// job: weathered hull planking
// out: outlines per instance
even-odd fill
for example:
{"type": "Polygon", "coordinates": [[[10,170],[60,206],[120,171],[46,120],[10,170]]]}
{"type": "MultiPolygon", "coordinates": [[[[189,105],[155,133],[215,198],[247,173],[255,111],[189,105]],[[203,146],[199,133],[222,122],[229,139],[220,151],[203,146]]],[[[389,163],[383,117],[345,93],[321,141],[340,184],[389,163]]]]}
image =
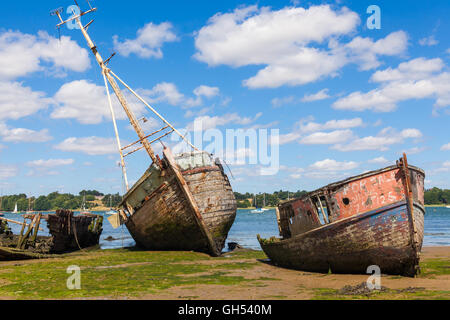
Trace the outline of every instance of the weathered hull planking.
{"type": "Polygon", "coordinates": [[[151,250],[189,250],[208,253],[214,256],[220,255],[229,231],[235,219],[237,207],[235,198],[228,179],[221,165],[213,162],[208,154],[203,152],[196,152],[179,155],[173,159],[170,151],[166,148],[164,158],[161,162],[161,166],[152,166],[136,184],[125,197],[121,205],[130,214],[126,222],[127,227],[138,246],[151,250]]]}
{"type": "Polygon", "coordinates": [[[282,239],[265,240],[258,237],[262,248],[272,262],[279,266],[313,272],[354,273],[366,273],[369,266],[376,265],[380,267],[382,273],[410,276],[417,274],[424,233],[424,172],[417,168],[409,166],[407,178],[399,166],[395,166],[369,173],[327,186],[300,199],[296,199],[280,205],[277,214],[282,239]],[[407,192],[409,185],[411,193],[407,192]]]}
{"type": "Polygon", "coordinates": [[[20,235],[14,235],[10,230],[6,221],[2,221],[0,228],[0,261],[8,261],[34,259],[40,259],[56,257],[60,254],[71,252],[98,245],[103,225],[103,217],[98,215],[91,214],[74,216],[73,211],[59,210],[55,214],[39,215],[39,219],[36,219],[38,215],[24,215],[25,220],[29,218],[32,222],[28,224],[25,222],[20,235]],[[50,236],[37,236],[41,219],[46,220],[50,236]]]}

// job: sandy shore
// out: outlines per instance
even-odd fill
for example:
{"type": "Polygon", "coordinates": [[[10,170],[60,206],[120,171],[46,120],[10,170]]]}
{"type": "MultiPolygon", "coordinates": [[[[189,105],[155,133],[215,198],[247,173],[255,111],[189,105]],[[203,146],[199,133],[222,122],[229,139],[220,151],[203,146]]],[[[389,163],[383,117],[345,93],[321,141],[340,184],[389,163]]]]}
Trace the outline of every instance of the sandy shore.
{"type": "MultiPolygon", "coordinates": [[[[340,290],[347,286],[352,286],[356,287],[368,279],[368,275],[353,275],[323,274],[304,272],[276,267],[268,263],[260,263],[248,272],[238,271],[234,275],[243,275],[248,278],[272,277],[280,281],[268,281],[256,287],[215,286],[205,285],[188,288],[174,288],[162,295],[147,295],[141,298],[148,299],[177,299],[181,297],[199,299],[244,299],[287,299],[292,300],[315,299],[355,298],[351,296],[333,295],[333,290],[340,290]]],[[[417,294],[419,291],[425,293],[438,292],[438,298],[450,299],[450,274],[436,275],[428,277],[422,277],[412,278],[396,276],[383,275],[381,281],[382,286],[396,291],[379,296],[380,299],[418,299],[416,295],[410,297],[409,293],[417,294]]],[[[450,270],[450,247],[425,247],[422,251],[422,261],[441,259],[448,262],[447,266],[450,270]]],[[[356,294],[357,299],[366,297],[356,294]]]]}
{"type": "Polygon", "coordinates": [[[450,247],[425,247],[422,251],[421,265],[422,273],[417,278],[383,275],[381,279],[382,291],[365,292],[358,289],[358,285],[364,284],[370,275],[355,275],[321,274],[284,269],[269,264],[262,252],[244,250],[226,254],[220,258],[212,258],[206,255],[192,252],[147,252],[123,249],[78,253],[56,259],[13,262],[0,262],[0,296],[4,299],[123,299],[150,299],[154,300],[169,299],[245,300],[250,299],[286,299],[290,300],[305,299],[450,299],[450,247]],[[67,276],[65,268],[75,263],[81,267],[83,288],[79,291],[69,291],[64,287],[67,276]]]}

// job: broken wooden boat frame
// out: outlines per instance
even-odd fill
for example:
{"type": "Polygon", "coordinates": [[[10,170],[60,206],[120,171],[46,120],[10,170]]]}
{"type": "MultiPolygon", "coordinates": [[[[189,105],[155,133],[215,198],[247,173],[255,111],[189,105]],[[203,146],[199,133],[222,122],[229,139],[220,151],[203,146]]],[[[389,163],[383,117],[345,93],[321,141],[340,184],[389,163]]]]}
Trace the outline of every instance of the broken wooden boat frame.
{"type": "Polygon", "coordinates": [[[0,222],[19,224],[22,226],[19,236],[10,235],[10,240],[18,237],[14,248],[10,246],[6,247],[0,241],[0,261],[9,260],[42,259],[58,257],[65,253],[81,250],[98,245],[102,230],[103,218],[101,215],[89,214],[81,214],[75,217],[72,211],[66,210],[57,210],[55,214],[44,214],[40,213],[23,215],[24,221],[20,222],[13,220],[4,218],[0,218],[0,222]],[[32,250],[38,241],[49,240],[53,242],[46,253],[38,252],[32,250]],[[42,220],[47,220],[50,236],[39,236],[39,231],[44,231],[40,226],[42,220]],[[79,224],[78,228],[82,227],[82,230],[78,230],[76,225],[79,224]],[[29,224],[27,220],[32,220],[29,224]]]}

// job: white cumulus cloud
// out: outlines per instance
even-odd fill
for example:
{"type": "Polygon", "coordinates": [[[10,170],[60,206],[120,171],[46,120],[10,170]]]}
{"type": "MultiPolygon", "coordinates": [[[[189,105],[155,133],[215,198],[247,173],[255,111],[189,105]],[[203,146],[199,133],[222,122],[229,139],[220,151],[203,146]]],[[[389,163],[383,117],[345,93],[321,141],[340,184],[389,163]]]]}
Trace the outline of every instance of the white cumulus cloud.
{"type": "Polygon", "coordinates": [[[351,170],[356,168],[360,165],[356,162],[352,161],[345,162],[341,162],[334,160],[330,159],[326,159],[322,161],[319,161],[309,166],[309,169],[315,170],[332,171],[342,171],[351,170]]]}
{"type": "Polygon", "coordinates": [[[137,37],[134,39],[127,39],[123,41],[120,41],[117,35],[113,37],[115,49],[122,55],[126,57],[133,53],[142,58],[162,58],[163,54],[161,48],[166,42],[173,42],[179,40],[173,30],[172,23],[164,22],[158,25],[151,23],[146,24],[145,26],[137,31],[137,37]]]}
{"type": "Polygon", "coordinates": [[[19,171],[18,167],[16,165],[0,164],[0,180],[5,180],[14,177],[18,175],[19,171]]]}
{"type": "Polygon", "coordinates": [[[263,66],[256,75],[244,81],[244,85],[250,88],[275,88],[286,85],[295,86],[313,82],[325,77],[334,77],[348,63],[357,63],[365,70],[379,66],[378,57],[384,55],[390,56],[403,54],[407,46],[407,34],[400,30],[376,41],[359,37],[346,44],[341,44],[337,39],[344,36],[352,36],[360,22],[359,15],[345,7],[335,10],[327,4],[305,8],[289,6],[276,11],[266,7],[251,6],[238,8],[228,13],[219,13],[210,18],[207,24],[197,32],[195,40],[197,51],[195,58],[212,66],[225,65],[236,67],[252,65],[263,66]]]}
{"type": "Polygon", "coordinates": [[[305,137],[300,140],[300,144],[312,145],[329,144],[334,144],[346,142],[354,137],[352,130],[338,130],[330,132],[317,132],[312,134],[305,137]]]}
{"type": "Polygon", "coordinates": [[[51,140],[52,138],[49,133],[48,129],[44,129],[39,131],[23,128],[10,128],[4,124],[0,122],[0,137],[2,137],[3,141],[17,143],[22,142],[33,143],[46,142],[51,140]]]}
{"type": "Polygon", "coordinates": [[[202,116],[197,118],[191,123],[187,127],[187,131],[202,131],[215,128],[229,124],[234,125],[247,125],[252,123],[261,117],[262,113],[258,113],[255,117],[242,117],[235,113],[230,114],[226,114],[222,116],[202,116]]]}
{"type": "Polygon", "coordinates": [[[4,31],[0,33],[0,79],[7,80],[12,80],[35,72],[47,70],[58,75],[68,70],[79,72],[85,71],[90,67],[90,63],[88,51],[66,36],[62,36],[60,40],[49,35],[45,32],[40,32],[36,35],[26,34],[16,31],[4,31]]]}
{"type": "Polygon", "coordinates": [[[69,138],[54,147],[54,148],[62,151],[69,152],[84,153],[92,156],[101,155],[114,154],[118,152],[118,149],[116,140],[112,138],[105,138],[92,136],[92,137],[77,138],[75,137],[69,138]]]}
{"type": "Polygon", "coordinates": [[[344,144],[336,144],[331,148],[343,152],[352,151],[356,151],[375,150],[384,151],[388,150],[390,146],[403,143],[407,139],[414,138],[418,138],[422,137],[422,133],[416,129],[406,129],[400,132],[392,128],[389,127],[382,130],[375,136],[369,136],[361,138],[357,137],[353,140],[351,140],[344,144]]]}
{"type": "Polygon", "coordinates": [[[432,35],[428,37],[425,37],[419,40],[419,44],[422,46],[433,46],[438,44],[440,42],[436,40],[434,35],[432,35]]]}
{"type": "Polygon", "coordinates": [[[385,164],[389,162],[390,161],[383,157],[378,157],[370,160],[368,160],[368,163],[373,164],[385,164]]]}
{"type": "Polygon", "coordinates": [[[358,91],[350,94],[336,101],[333,105],[333,109],[358,111],[371,110],[378,112],[390,112],[395,110],[399,102],[416,99],[422,99],[431,98],[436,100],[434,107],[433,113],[437,113],[437,110],[450,106],[450,72],[442,72],[445,65],[441,59],[432,59],[418,58],[400,64],[396,69],[389,68],[385,70],[374,73],[371,80],[375,82],[380,83],[380,87],[365,93],[358,91]]]}
{"type": "Polygon", "coordinates": [[[51,168],[60,166],[64,166],[71,165],[74,163],[74,159],[52,159],[46,160],[40,159],[42,160],[36,160],[27,162],[27,166],[31,167],[42,168],[51,168]]]}
{"type": "Polygon", "coordinates": [[[324,89],[314,94],[306,95],[300,100],[303,102],[311,102],[323,100],[330,98],[330,96],[328,93],[329,90],[328,89],[324,89]]]}
{"type": "Polygon", "coordinates": [[[51,99],[47,98],[44,92],[33,91],[30,87],[26,87],[18,82],[0,82],[0,120],[4,120],[8,119],[15,120],[29,116],[39,111],[47,108],[52,103],[51,99]]]}
{"type": "MultiPolygon", "coordinates": [[[[98,124],[106,120],[111,120],[111,113],[105,87],[97,85],[87,80],[77,80],[65,84],[58,90],[53,99],[55,104],[55,108],[51,114],[51,118],[56,119],[75,119],[83,124],[98,124]]],[[[125,112],[111,89],[110,90],[111,98],[116,117],[119,120],[127,119],[125,112]]],[[[126,98],[129,103],[130,108],[134,111],[137,116],[142,114],[146,108],[129,94],[125,93],[126,98]]]]}

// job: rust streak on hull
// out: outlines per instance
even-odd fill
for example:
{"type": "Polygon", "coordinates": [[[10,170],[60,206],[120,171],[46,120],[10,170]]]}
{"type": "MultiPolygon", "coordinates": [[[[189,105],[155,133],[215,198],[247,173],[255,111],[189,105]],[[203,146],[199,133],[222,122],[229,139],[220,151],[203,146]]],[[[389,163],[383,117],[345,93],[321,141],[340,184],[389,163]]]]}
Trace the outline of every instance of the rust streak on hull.
{"type": "Polygon", "coordinates": [[[423,193],[424,172],[410,165],[407,177],[399,166],[393,166],[348,179],[328,186],[301,198],[284,203],[279,206],[279,223],[282,239],[265,240],[257,236],[262,248],[273,262],[280,266],[307,271],[343,273],[365,273],[370,265],[379,265],[382,273],[412,276],[417,274],[422,245],[425,213],[423,193]],[[322,222],[319,217],[322,213],[326,214],[330,222],[322,222]],[[326,211],[321,209],[316,197],[326,204],[326,211]],[[411,190],[410,194],[406,185],[407,181],[411,190]]]}

